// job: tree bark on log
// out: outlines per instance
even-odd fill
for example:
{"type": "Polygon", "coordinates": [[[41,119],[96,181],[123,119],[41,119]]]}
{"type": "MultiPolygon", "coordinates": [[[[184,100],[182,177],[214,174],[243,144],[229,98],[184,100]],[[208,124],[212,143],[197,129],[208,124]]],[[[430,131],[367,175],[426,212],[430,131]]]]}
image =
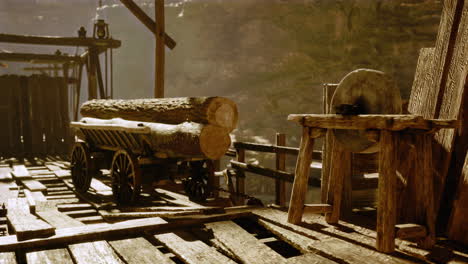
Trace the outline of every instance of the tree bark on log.
{"type": "Polygon", "coordinates": [[[238,118],[237,105],[227,98],[219,97],[181,97],[178,98],[140,99],[126,100],[92,100],[84,103],[80,110],[81,114],[85,117],[99,118],[101,119],[122,118],[128,120],[147,122],[152,122],[170,124],[178,124],[189,121],[204,124],[210,124],[225,128],[230,132],[236,127],[238,118]]]}
{"type": "Polygon", "coordinates": [[[148,145],[154,153],[156,157],[163,158],[206,158],[214,160],[221,158],[227,151],[231,143],[228,130],[221,127],[208,124],[200,124],[192,122],[186,122],[176,125],[144,122],[130,121],[117,118],[107,120],[92,118],[83,118],[80,122],[89,125],[91,130],[93,124],[104,130],[103,125],[111,125],[123,127],[127,127],[131,134],[132,128],[144,126],[150,128],[150,132],[145,135],[141,135],[146,137],[148,145]]]}

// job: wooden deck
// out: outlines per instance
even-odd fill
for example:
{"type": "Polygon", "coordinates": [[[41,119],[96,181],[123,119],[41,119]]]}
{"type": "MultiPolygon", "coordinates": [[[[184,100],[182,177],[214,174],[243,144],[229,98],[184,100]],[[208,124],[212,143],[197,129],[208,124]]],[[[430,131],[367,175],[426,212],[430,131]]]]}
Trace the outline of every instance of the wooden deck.
{"type": "Polygon", "coordinates": [[[244,207],[226,207],[194,203],[182,194],[160,189],[152,196],[144,197],[138,205],[124,208],[116,206],[111,200],[110,179],[105,175],[93,181],[91,190],[85,195],[78,195],[73,191],[67,162],[54,158],[50,158],[32,163],[0,162],[1,179],[0,186],[0,206],[4,203],[8,209],[7,213],[0,209],[4,216],[0,218],[0,229],[4,236],[0,236],[0,263],[237,263],[430,263],[468,263],[468,250],[441,239],[432,252],[415,248],[413,243],[406,241],[397,241],[397,251],[392,254],[379,253],[374,249],[376,233],[372,229],[372,219],[358,215],[351,217],[349,222],[340,221],[339,225],[328,225],[320,215],[306,215],[299,226],[287,223],[287,213],[273,208],[244,207]]]}

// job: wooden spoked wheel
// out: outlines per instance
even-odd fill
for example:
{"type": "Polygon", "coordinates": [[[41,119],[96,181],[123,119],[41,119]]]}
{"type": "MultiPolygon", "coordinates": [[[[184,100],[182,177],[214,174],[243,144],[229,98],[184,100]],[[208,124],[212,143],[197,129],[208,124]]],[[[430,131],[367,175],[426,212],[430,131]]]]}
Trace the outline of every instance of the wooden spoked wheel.
{"type": "Polygon", "coordinates": [[[141,190],[141,174],[137,158],[131,153],[125,150],[118,150],[114,155],[111,167],[112,183],[112,189],[115,200],[118,204],[127,204],[133,202],[137,200],[140,194],[141,190]]]}
{"type": "Polygon", "coordinates": [[[213,165],[211,160],[202,160],[200,161],[193,161],[189,162],[190,172],[190,177],[185,180],[184,184],[185,190],[190,199],[196,201],[204,201],[208,198],[210,194],[209,185],[208,183],[210,174],[214,172],[213,165]]]}
{"type": "Polygon", "coordinates": [[[72,181],[75,187],[76,191],[83,193],[89,189],[92,178],[92,166],[93,166],[91,157],[89,149],[84,142],[77,142],[74,146],[72,151],[71,158],[71,169],[72,181]]]}

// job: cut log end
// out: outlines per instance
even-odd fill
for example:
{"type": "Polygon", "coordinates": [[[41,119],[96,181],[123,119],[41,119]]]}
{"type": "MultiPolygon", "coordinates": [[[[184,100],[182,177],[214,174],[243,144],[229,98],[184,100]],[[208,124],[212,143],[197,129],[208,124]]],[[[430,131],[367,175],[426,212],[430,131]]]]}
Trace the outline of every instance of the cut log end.
{"type": "Polygon", "coordinates": [[[209,159],[216,160],[222,157],[225,153],[231,144],[231,140],[229,136],[229,132],[224,128],[210,125],[206,125],[203,129],[200,136],[200,148],[204,155],[209,159]]]}
{"type": "Polygon", "coordinates": [[[221,127],[226,128],[231,131],[236,127],[238,119],[238,113],[236,104],[230,100],[225,98],[219,97],[215,97],[211,102],[208,111],[208,122],[221,127]]]}

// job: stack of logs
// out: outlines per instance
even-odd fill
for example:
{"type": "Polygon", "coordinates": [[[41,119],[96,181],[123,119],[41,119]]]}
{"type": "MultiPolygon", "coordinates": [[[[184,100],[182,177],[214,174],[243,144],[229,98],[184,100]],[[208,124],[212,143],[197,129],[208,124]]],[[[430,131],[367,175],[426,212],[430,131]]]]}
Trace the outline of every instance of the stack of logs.
{"type": "Polygon", "coordinates": [[[155,155],[161,158],[206,158],[214,160],[221,158],[227,151],[231,143],[229,133],[236,127],[238,116],[236,104],[228,99],[220,97],[182,97],[180,98],[146,99],[124,100],[92,100],[83,104],[80,111],[83,117],[82,122],[99,125],[106,124],[112,124],[125,127],[144,126],[149,127],[151,131],[148,142],[155,155]]]}

